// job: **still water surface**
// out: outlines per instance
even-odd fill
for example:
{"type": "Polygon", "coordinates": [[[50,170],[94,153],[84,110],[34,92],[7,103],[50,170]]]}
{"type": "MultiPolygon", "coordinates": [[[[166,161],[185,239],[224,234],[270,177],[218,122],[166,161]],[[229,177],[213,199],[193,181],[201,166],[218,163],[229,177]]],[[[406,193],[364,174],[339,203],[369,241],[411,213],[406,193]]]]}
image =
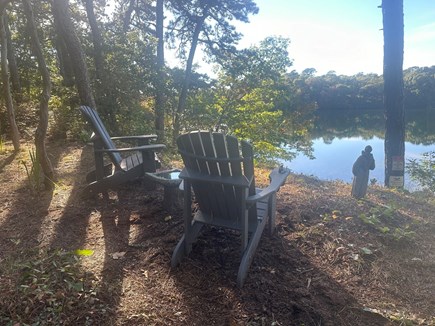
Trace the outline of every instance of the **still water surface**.
{"type": "MultiPolygon", "coordinates": [[[[378,184],[384,185],[384,140],[375,136],[368,138],[368,134],[382,134],[383,122],[379,123],[382,119],[378,115],[368,114],[365,119],[360,115],[351,117],[347,116],[345,121],[339,121],[339,117],[335,119],[329,115],[318,120],[317,135],[313,135],[313,154],[316,158],[312,160],[301,153],[290,162],[284,164],[294,172],[317,177],[324,180],[340,180],[346,182],[352,182],[352,165],[366,145],[372,145],[376,166],[375,170],[370,171],[370,179],[376,178],[378,184]],[[370,129],[377,125],[377,129],[370,129]],[[350,133],[349,126],[353,126],[350,133]]],[[[421,120],[408,115],[407,137],[410,137],[414,142],[405,142],[405,162],[412,159],[421,157],[422,152],[435,151],[435,142],[429,141],[434,138],[435,129],[431,119],[425,116],[421,120]]],[[[416,185],[407,174],[405,180],[405,187],[410,190],[416,190],[416,185]]],[[[342,114],[340,119],[344,119],[342,114]]]]}

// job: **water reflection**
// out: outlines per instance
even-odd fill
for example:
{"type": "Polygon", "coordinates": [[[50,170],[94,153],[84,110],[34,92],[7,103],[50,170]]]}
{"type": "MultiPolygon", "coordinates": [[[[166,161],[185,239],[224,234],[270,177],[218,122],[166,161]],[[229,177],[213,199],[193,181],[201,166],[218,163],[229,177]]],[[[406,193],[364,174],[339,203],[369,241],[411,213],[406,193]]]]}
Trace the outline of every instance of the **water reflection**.
{"type": "MultiPolygon", "coordinates": [[[[370,172],[370,178],[375,178],[379,184],[384,184],[384,122],[383,113],[378,111],[354,112],[340,112],[336,113],[320,114],[317,118],[315,127],[312,133],[314,161],[310,159],[302,153],[286,165],[295,172],[312,175],[325,180],[340,180],[351,183],[352,177],[351,166],[367,144],[372,146],[376,164],[375,170],[370,172]]],[[[406,129],[405,160],[420,157],[421,153],[429,151],[435,151],[435,110],[429,111],[407,111],[406,118],[406,129]]],[[[415,185],[406,174],[405,179],[405,187],[410,190],[415,189],[415,185]]]]}

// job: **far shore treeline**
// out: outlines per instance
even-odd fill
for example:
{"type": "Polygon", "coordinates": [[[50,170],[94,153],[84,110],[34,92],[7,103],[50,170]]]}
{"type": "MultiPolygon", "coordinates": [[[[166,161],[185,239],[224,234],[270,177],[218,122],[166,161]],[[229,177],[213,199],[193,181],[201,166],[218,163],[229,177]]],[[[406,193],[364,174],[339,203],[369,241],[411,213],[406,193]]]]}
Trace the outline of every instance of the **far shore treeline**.
{"type": "MultiPolygon", "coordinates": [[[[333,71],[321,76],[314,76],[315,69],[306,69],[301,74],[294,72],[289,74],[290,80],[299,87],[301,94],[304,94],[305,98],[315,103],[318,109],[322,110],[340,110],[344,109],[351,110],[383,109],[383,76],[376,74],[368,74],[360,73],[352,76],[338,75],[333,71]]],[[[435,109],[435,66],[429,67],[412,67],[404,70],[404,105],[406,110],[435,109]]]]}

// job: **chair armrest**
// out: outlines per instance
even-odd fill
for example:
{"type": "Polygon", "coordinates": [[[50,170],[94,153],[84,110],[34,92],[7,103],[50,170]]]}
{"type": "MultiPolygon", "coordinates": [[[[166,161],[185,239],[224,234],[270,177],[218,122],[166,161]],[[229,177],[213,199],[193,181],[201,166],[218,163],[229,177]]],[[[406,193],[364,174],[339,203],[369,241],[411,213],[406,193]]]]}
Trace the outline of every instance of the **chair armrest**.
{"type": "Polygon", "coordinates": [[[112,140],[119,140],[123,141],[134,140],[153,140],[157,138],[157,135],[151,134],[153,135],[146,135],[128,136],[123,136],[111,137],[112,140]]]}
{"type": "Polygon", "coordinates": [[[227,185],[231,186],[248,188],[252,182],[252,178],[248,179],[246,176],[242,175],[236,177],[232,176],[227,176],[205,175],[198,172],[188,171],[185,167],[182,171],[179,176],[180,179],[184,179],[192,181],[196,181],[210,183],[227,185]]]}
{"type": "Polygon", "coordinates": [[[267,187],[257,194],[250,196],[246,199],[247,205],[251,205],[271,195],[276,193],[279,189],[285,182],[287,177],[290,173],[290,170],[285,168],[276,168],[269,174],[270,182],[269,187],[267,187]]]}
{"type": "Polygon", "coordinates": [[[149,145],[146,145],[128,148],[124,148],[106,149],[95,149],[95,152],[101,152],[105,153],[116,152],[123,152],[142,151],[157,151],[166,148],[166,146],[162,144],[153,144],[149,145]]]}

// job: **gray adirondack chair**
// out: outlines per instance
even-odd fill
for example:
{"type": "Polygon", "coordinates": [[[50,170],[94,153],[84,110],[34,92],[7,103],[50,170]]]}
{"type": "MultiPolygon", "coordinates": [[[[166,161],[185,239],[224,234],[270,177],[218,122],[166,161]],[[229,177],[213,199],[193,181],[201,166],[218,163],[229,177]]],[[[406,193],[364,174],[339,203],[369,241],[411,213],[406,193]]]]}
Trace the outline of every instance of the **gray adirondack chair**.
{"type": "Polygon", "coordinates": [[[79,109],[86,121],[90,124],[93,131],[92,140],[94,149],[95,169],[88,173],[86,177],[88,184],[84,190],[84,194],[93,194],[102,192],[115,188],[121,184],[144,176],[145,172],[156,172],[156,167],[155,152],[164,149],[166,145],[160,144],[151,144],[150,142],[156,139],[156,135],[110,137],[106,129],[97,112],[93,109],[87,106],[81,106],[79,109]],[[116,148],[114,141],[136,141],[138,145],[134,147],[116,148]],[[105,165],[104,158],[105,153],[111,162],[105,165]],[[130,153],[125,158],[120,154],[130,153]]]}
{"type": "Polygon", "coordinates": [[[264,189],[256,189],[255,184],[252,146],[243,140],[240,145],[237,138],[219,133],[202,132],[198,131],[182,135],[176,141],[185,166],[179,177],[183,179],[184,199],[184,234],[173,252],[171,266],[176,267],[189,253],[201,230],[204,225],[212,225],[241,231],[241,249],[242,255],[237,277],[237,285],[242,288],[267,220],[269,220],[270,234],[275,229],[276,193],[285,182],[289,173],[287,169],[277,168],[270,173],[270,185],[264,189]],[[191,208],[192,198],[192,189],[199,208],[193,216],[191,208]]]}

